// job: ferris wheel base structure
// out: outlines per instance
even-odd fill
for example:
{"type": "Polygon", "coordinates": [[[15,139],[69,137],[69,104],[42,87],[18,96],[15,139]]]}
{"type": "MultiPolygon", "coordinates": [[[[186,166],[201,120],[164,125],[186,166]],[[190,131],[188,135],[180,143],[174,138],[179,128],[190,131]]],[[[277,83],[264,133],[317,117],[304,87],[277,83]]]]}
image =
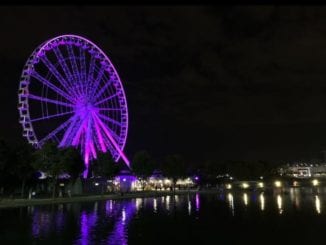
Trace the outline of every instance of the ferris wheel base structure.
{"type": "Polygon", "coordinates": [[[72,147],[80,149],[85,164],[84,179],[88,176],[89,163],[96,158],[99,152],[110,154],[116,162],[121,158],[129,168],[130,163],[123,151],[126,141],[128,130],[128,111],[125,93],[119,75],[111,62],[104,52],[96,45],[86,38],[75,35],[62,35],[46,41],[36,48],[25,64],[20,81],[18,97],[19,101],[18,109],[20,117],[19,121],[23,128],[23,135],[34,147],[41,148],[47,141],[55,141],[61,148],[72,147]]]}

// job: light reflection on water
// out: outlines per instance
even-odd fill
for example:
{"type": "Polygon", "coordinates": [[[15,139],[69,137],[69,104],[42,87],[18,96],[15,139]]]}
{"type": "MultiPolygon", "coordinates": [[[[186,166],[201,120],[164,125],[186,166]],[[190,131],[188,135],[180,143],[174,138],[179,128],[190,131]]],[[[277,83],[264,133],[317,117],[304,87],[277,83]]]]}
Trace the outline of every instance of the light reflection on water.
{"type": "MultiPolygon", "coordinates": [[[[31,243],[36,240],[50,240],[59,237],[73,226],[74,233],[71,241],[66,243],[75,244],[128,244],[130,229],[134,222],[141,222],[145,214],[155,218],[184,216],[192,220],[201,220],[206,211],[210,215],[211,207],[225,207],[222,213],[229,213],[231,218],[245,212],[247,213],[246,218],[250,218],[252,214],[247,211],[252,211],[256,214],[268,213],[277,216],[285,216],[295,212],[305,211],[314,216],[318,216],[323,215],[323,202],[326,192],[306,190],[297,188],[290,188],[281,192],[258,192],[246,190],[247,191],[233,191],[229,190],[225,192],[216,194],[208,194],[190,193],[186,195],[176,195],[148,198],[138,198],[127,200],[110,200],[84,204],[66,204],[30,207],[25,207],[25,219],[28,220],[29,233],[31,238],[31,243]]],[[[218,213],[215,219],[219,219],[221,213],[218,213]]]]}
{"type": "MultiPolygon", "coordinates": [[[[316,194],[311,190],[305,190],[297,188],[289,188],[285,193],[281,193],[277,192],[268,195],[263,192],[260,193],[258,200],[255,200],[256,194],[244,192],[238,192],[236,193],[228,192],[227,199],[231,213],[234,215],[235,209],[234,201],[235,203],[234,195],[237,199],[238,208],[242,202],[243,207],[250,205],[250,201],[255,201],[259,204],[261,212],[266,209],[266,205],[271,206],[268,208],[272,208],[275,206],[271,203],[274,199],[278,213],[279,214],[283,214],[286,209],[290,210],[294,208],[299,209],[302,201],[305,201],[305,210],[309,204],[306,199],[311,199],[314,205],[310,205],[310,209],[314,209],[314,213],[321,214],[322,212],[322,198],[320,194],[316,194]],[[266,196],[269,198],[266,201],[266,196]]],[[[220,194],[219,200],[223,200],[220,194]]],[[[326,192],[322,194],[326,195],[326,192]]]]}

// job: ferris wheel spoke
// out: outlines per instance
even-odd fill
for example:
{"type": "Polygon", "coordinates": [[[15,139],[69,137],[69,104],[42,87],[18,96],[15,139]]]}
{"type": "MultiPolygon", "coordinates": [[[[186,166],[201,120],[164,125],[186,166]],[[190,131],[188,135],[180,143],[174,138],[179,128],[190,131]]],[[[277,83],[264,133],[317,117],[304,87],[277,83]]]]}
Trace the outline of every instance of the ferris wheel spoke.
{"type": "MultiPolygon", "coordinates": [[[[85,55],[85,50],[81,48],[79,49],[80,51],[80,60],[81,74],[80,72],[82,82],[86,85],[86,70],[85,55]]],[[[85,89],[87,88],[85,85],[85,89]]]]}
{"type": "Polygon", "coordinates": [[[56,78],[63,86],[68,93],[71,94],[71,93],[76,96],[75,91],[72,89],[71,88],[62,76],[58,71],[54,65],[50,62],[46,56],[42,56],[44,57],[41,57],[42,62],[44,63],[51,72],[56,78]]]}
{"type": "Polygon", "coordinates": [[[68,107],[72,107],[73,109],[74,105],[72,104],[71,104],[55,100],[42,97],[31,94],[28,94],[28,98],[40,101],[54,104],[59,105],[65,106],[68,107]]]}
{"type": "Polygon", "coordinates": [[[66,121],[67,122],[62,123],[62,124],[52,131],[46,136],[38,142],[39,145],[43,145],[44,143],[45,142],[51,138],[62,130],[69,124],[72,119],[73,118],[71,118],[66,121]]]}
{"type": "Polygon", "coordinates": [[[121,126],[121,123],[113,119],[102,114],[99,114],[99,118],[100,117],[107,121],[117,125],[121,126]]]}
{"type": "Polygon", "coordinates": [[[94,120],[95,115],[94,117],[94,113],[92,113],[93,115],[93,119],[96,132],[99,144],[100,144],[101,150],[102,152],[106,152],[106,147],[104,142],[103,137],[101,133],[100,127],[98,123],[97,123],[95,118],[94,120]]]}
{"type": "Polygon", "coordinates": [[[69,68],[59,48],[57,47],[55,47],[54,50],[54,52],[58,60],[60,65],[64,72],[66,77],[70,84],[70,86],[68,87],[72,88],[73,86],[73,82],[74,80],[69,68]]]}
{"type": "Polygon", "coordinates": [[[94,91],[93,95],[95,102],[99,97],[100,99],[100,97],[107,88],[110,84],[111,86],[112,81],[110,80],[105,83],[105,84],[95,96],[94,95],[96,88],[94,91]]]}
{"type": "Polygon", "coordinates": [[[94,104],[97,105],[98,105],[103,103],[107,101],[112,99],[113,98],[119,94],[116,93],[112,95],[99,101],[94,104]]]}
{"type": "Polygon", "coordinates": [[[92,84],[95,68],[95,61],[96,61],[94,56],[92,55],[91,57],[89,69],[88,74],[87,81],[87,85],[91,86],[90,87],[90,89],[92,88],[92,84]]]}
{"type": "Polygon", "coordinates": [[[94,97],[95,92],[99,85],[104,73],[104,69],[100,69],[100,70],[97,77],[94,82],[94,83],[91,87],[91,93],[90,91],[91,98],[94,97]]]}
{"type": "Polygon", "coordinates": [[[99,111],[121,111],[121,108],[99,108],[99,111]]]}
{"type": "Polygon", "coordinates": [[[67,49],[69,57],[70,62],[72,66],[73,73],[73,77],[74,77],[76,83],[80,83],[78,84],[81,85],[80,76],[80,75],[77,65],[76,58],[74,54],[72,45],[67,45],[67,49]]]}
{"type": "Polygon", "coordinates": [[[29,121],[34,122],[43,120],[47,120],[49,119],[58,117],[70,114],[74,112],[75,111],[70,111],[68,112],[55,114],[43,117],[32,119],[29,121]]]}
{"type": "Polygon", "coordinates": [[[37,72],[34,70],[31,75],[33,77],[38,81],[42,83],[51,89],[58,94],[64,97],[71,102],[75,101],[74,100],[72,97],[62,90],[43,77],[37,72]]]}
{"type": "Polygon", "coordinates": [[[88,163],[90,154],[91,152],[91,148],[92,142],[91,137],[92,139],[91,121],[92,117],[90,115],[87,120],[87,124],[86,122],[84,127],[85,129],[85,161],[87,163],[88,163]]]}
{"type": "Polygon", "coordinates": [[[84,119],[79,126],[75,135],[72,141],[72,145],[74,146],[78,145],[79,141],[80,141],[80,137],[88,120],[86,120],[84,119]]]}
{"type": "Polygon", "coordinates": [[[63,147],[68,145],[67,141],[68,139],[72,139],[74,134],[74,129],[76,129],[76,125],[78,121],[78,120],[77,116],[73,116],[71,119],[71,122],[69,126],[65,132],[63,137],[59,144],[59,147],[63,147]]]}
{"type": "Polygon", "coordinates": [[[95,119],[99,124],[102,128],[108,138],[109,138],[110,142],[118,153],[122,158],[128,167],[129,167],[129,161],[126,157],[124,153],[122,151],[119,146],[115,141],[107,128],[95,113],[94,116],[95,119]]]}

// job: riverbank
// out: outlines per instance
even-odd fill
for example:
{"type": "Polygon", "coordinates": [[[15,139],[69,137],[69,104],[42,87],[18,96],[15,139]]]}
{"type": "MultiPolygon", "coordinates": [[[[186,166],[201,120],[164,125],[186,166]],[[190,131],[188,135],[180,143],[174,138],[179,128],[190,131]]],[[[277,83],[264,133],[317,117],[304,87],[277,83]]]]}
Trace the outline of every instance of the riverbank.
{"type": "MultiPolygon", "coordinates": [[[[125,193],[122,195],[119,193],[98,195],[76,196],[69,197],[47,198],[20,199],[0,199],[0,208],[12,208],[26,206],[42,205],[57,204],[79,202],[84,202],[104,200],[110,200],[129,199],[136,198],[153,197],[157,197],[169,195],[173,195],[172,191],[141,191],[139,192],[125,193]]],[[[210,191],[186,190],[176,190],[174,194],[182,195],[200,192],[213,192],[210,191]]],[[[217,190],[213,191],[216,192],[217,190]]]]}

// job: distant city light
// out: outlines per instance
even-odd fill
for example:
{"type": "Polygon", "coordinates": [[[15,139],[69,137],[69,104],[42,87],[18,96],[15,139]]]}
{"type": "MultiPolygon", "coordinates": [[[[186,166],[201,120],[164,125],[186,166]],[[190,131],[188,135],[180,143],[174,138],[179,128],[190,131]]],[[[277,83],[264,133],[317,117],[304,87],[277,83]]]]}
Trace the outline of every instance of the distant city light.
{"type": "Polygon", "coordinates": [[[230,184],[226,184],[226,189],[232,189],[232,185],[230,184]]]}
{"type": "Polygon", "coordinates": [[[281,187],[282,185],[283,184],[279,181],[275,181],[274,183],[276,187],[281,187]]]}
{"type": "Polygon", "coordinates": [[[263,179],[263,176],[260,176],[260,179],[263,179]]]}
{"type": "Polygon", "coordinates": [[[100,184],[97,182],[95,182],[95,186],[98,186],[100,184]]]}
{"type": "Polygon", "coordinates": [[[64,186],[64,183],[60,183],[59,186],[62,187],[64,186]]]}
{"type": "Polygon", "coordinates": [[[319,181],[316,179],[312,180],[313,187],[314,186],[318,186],[319,185],[319,181]]]}
{"type": "Polygon", "coordinates": [[[245,182],[243,183],[242,184],[242,188],[247,189],[249,186],[249,184],[245,182]]]}
{"type": "Polygon", "coordinates": [[[126,178],[123,178],[123,182],[127,181],[126,180],[126,178]]]}
{"type": "Polygon", "coordinates": [[[263,188],[264,187],[264,183],[263,182],[259,182],[258,185],[258,187],[263,188]]]}

